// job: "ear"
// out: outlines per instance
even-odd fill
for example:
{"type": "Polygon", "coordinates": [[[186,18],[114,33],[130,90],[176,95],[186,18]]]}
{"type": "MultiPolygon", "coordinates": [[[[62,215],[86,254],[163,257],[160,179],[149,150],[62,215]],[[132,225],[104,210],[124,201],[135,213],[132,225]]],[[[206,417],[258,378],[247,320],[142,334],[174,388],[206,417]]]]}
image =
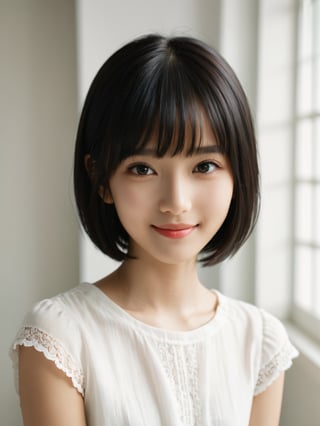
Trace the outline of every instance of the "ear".
{"type": "Polygon", "coordinates": [[[99,187],[98,193],[99,195],[106,204],[112,204],[114,203],[110,190],[105,188],[101,185],[99,187]]]}
{"type": "MultiPolygon", "coordinates": [[[[95,177],[95,160],[92,159],[91,155],[87,154],[84,158],[84,165],[90,179],[91,180],[93,181],[95,177]]],[[[113,199],[109,189],[106,189],[104,186],[100,185],[98,191],[99,195],[106,204],[113,204],[113,199]]]]}
{"type": "Polygon", "coordinates": [[[84,165],[90,179],[93,180],[95,172],[95,162],[92,158],[90,154],[86,154],[84,158],[84,165]]]}

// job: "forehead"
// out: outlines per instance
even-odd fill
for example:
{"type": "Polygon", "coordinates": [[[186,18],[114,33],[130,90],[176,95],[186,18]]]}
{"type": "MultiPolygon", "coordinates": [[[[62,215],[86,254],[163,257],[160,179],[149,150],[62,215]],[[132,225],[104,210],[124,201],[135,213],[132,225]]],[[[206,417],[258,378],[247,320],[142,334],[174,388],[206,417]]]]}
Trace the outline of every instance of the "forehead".
{"type": "Polygon", "coordinates": [[[182,153],[188,156],[197,153],[222,152],[222,148],[218,142],[209,120],[202,112],[195,121],[189,120],[181,125],[177,120],[171,128],[172,129],[164,129],[157,125],[153,130],[149,138],[139,145],[134,150],[134,154],[145,155],[151,155],[160,156],[169,155],[173,156],[182,153]]]}

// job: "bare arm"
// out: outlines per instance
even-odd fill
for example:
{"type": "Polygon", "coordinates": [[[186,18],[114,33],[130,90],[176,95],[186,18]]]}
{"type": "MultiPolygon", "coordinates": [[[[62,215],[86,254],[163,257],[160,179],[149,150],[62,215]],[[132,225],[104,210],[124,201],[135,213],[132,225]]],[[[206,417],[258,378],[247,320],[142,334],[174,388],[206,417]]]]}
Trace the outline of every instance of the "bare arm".
{"type": "Polygon", "coordinates": [[[255,397],[254,396],[252,407],[250,422],[249,426],[278,426],[280,417],[282,400],[283,393],[284,377],[284,371],[265,391],[255,397]]]}
{"type": "Polygon", "coordinates": [[[44,355],[33,348],[19,347],[19,383],[21,407],[24,423],[25,426],[68,426],[72,425],[77,426],[86,426],[83,398],[73,386],[71,380],[61,371],[55,366],[54,362],[47,360],[44,355]]]}

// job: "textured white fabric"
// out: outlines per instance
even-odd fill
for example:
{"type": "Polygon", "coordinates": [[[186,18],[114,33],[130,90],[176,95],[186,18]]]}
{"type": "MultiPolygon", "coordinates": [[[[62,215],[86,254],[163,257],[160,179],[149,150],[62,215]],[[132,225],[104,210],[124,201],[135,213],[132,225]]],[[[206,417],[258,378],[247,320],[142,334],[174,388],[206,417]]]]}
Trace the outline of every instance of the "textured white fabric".
{"type": "Polygon", "coordinates": [[[289,341],[284,327],[277,319],[266,312],[249,304],[229,298],[217,292],[219,304],[215,317],[202,327],[191,331],[169,331],[150,326],[134,318],[116,304],[94,285],[85,283],[53,298],[40,301],[27,316],[11,348],[11,356],[17,373],[18,345],[32,346],[39,350],[71,379],[75,388],[84,396],[88,426],[183,426],[195,425],[208,426],[248,426],[253,396],[265,390],[278,376],[280,372],[290,367],[292,358],[299,354],[289,341]]]}

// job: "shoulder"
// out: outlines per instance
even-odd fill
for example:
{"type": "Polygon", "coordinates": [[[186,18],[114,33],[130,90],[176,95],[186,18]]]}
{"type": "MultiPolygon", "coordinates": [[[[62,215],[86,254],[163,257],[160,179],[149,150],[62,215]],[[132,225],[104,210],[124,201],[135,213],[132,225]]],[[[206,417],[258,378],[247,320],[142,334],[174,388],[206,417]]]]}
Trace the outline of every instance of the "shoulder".
{"type": "Polygon", "coordinates": [[[282,322],[272,314],[262,309],[251,304],[224,296],[220,296],[230,321],[237,332],[237,335],[242,336],[248,349],[255,353],[256,377],[254,394],[257,395],[262,392],[272,383],[277,379],[280,373],[288,369],[292,363],[292,359],[298,355],[296,348],[291,344],[286,330],[282,322]]]}
{"type": "Polygon", "coordinates": [[[26,315],[23,321],[23,327],[37,328],[50,333],[53,332],[57,339],[62,338],[65,336],[75,336],[79,328],[77,318],[81,313],[81,309],[86,302],[85,299],[86,286],[80,285],[79,286],[57,295],[51,298],[44,299],[36,303],[26,315]]]}
{"type": "Polygon", "coordinates": [[[219,302],[219,308],[222,313],[225,320],[229,323],[230,327],[234,328],[239,333],[245,332],[247,334],[251,334],[253,338],[257,339],[260,335],[261,338],[263,334],[264,320],[263,311],[254,305],[222,294],[218,292],[219,302]]]}
{"type": "Polygon", "coordinates": [[[86,301],[85,295],[87,290],[87,285],[79,285],[79,286],[51,298],[45,299],[35,304],[25,317],[21,326],[10,348],[10,355],[13,362],[13,366],[17,374],[18,366],[19,346],[32,347],[42,353],[49,360],[53,361],[58,368],[71,378],[74,386],[82,394],[84,390],[83,359],[83,338],[78,319],[80,317],[82,308],[86,301]]]}
{"type": "Polygon", "coordinates": [[[287,333],[281,321],[273,315],[262,309],[250,303],[239,300],[223,295],[219,294],[219,300],[221,300],[221,307],[228,319],[237,327],[244,327],[245,325],[247,331],[252,331],[257,338],[260,335],[263,340],[266,340],[267,345],[272,343],[273,340],[282,340],[287,337],[287,333]]]}

